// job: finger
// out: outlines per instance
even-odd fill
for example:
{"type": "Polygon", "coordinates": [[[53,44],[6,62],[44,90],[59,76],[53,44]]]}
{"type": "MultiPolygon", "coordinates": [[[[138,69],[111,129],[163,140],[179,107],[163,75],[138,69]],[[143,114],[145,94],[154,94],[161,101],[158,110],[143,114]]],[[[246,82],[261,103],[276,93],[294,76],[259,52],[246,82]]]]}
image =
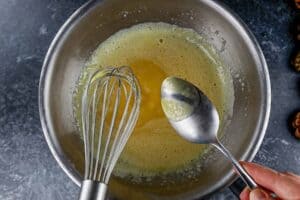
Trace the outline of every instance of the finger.
{"type": "Polygon", "coordinates": [[[261,189],[255,189],[251,191],[249,196],[249,200],[271,200],[272,198],[267,192],[261,189]]]}
{"type": "Polygon", "coordinates": [[[245,188],[244,189],[241,193],[240,196],[240,200],[249,200],[250,189],[247,187],[245,188]]]}
{"type": "Polygon", "coordinates": [[[285,199],[296,199],[300,198],[300,192],[299,190],[300,184],[296,181],[285,175],[268,168],[252,163],[242,162],[242,164],[245,168],[258,184],[267,189],[276,193],[280,198],[285,199]]]}
{"type": "Polygon", "coordinates": [[[297,175],[293,173],[289,172],[283,172],[285,173],[281,173],[287,176],[300,183],[300,176],[297,175]]]}

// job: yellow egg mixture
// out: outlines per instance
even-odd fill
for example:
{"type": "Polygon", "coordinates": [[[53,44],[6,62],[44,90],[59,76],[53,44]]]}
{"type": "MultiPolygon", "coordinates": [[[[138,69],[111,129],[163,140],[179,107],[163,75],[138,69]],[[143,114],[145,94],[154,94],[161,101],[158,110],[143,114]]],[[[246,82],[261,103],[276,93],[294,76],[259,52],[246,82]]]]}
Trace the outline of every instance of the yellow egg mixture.
{"type": "MultiPolygon", "coordinates": [[[[130,66],[138,79],[141,87],[142,98],[139,118],[136,126],[123,151],[114,171],[114,176],[150,177],[160,174],[170,174],[184,169],[199,159],[207,146],[190,143],[178,136],[168,122],[162,111],[160,100],[160,89],[162,81],[169,76],[177,76],[185,79],[195,84],[210,98],[217,108],[222,119],[229,107],[227,102],[224,88],[229,79],[228,73],[223,69],[210,48],[195,31],[164,23],[144,23],[119,31],[98,46],[84,69],[87,74],[89,68],[111,66],[130,66]]],[[[78,87],[78,91],[83,90],[78,87]]]]}

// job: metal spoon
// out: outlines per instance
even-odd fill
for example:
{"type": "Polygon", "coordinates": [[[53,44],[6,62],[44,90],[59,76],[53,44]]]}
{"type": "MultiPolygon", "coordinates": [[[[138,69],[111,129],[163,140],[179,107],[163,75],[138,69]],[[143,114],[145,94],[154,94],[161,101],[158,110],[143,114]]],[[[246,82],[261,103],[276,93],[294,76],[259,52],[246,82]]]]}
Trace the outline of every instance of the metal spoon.
{"type": "Polygon", "coordinates": [[[206,144],[211,144],[221,151],[232,163],[237,172],[250,189],[254,189],[258,187],[254,180],[252,178],[226,148],[222,145],[218,139],[217,134],[219,126],[219,116],[217,110],[207,96],[191,83],[176,77],[168,77],[163,82],[161,88],[161,101],[163,110],[169,121],[178,134],[187,140],[193,143],[206,144]]]}

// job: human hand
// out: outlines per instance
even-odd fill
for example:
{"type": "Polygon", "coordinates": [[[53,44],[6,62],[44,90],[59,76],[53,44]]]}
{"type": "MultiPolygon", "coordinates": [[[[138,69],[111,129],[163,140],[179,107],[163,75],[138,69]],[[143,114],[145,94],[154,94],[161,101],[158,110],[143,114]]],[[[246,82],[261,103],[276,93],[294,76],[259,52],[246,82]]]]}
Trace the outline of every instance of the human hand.
{"type": "Polygon", "coordinates": [[[300,200],[300,176],[296,175],[292,173],[281,173],[257,164],[245,162],[240,162],[246,170],[261,188],[255,189],[251,191],[246,187],[240,195],[240,200],[269,200],[276,199],[271,197],[270,193],[275,193],[278,197],[277,199],[288,200],[300,200]]]}

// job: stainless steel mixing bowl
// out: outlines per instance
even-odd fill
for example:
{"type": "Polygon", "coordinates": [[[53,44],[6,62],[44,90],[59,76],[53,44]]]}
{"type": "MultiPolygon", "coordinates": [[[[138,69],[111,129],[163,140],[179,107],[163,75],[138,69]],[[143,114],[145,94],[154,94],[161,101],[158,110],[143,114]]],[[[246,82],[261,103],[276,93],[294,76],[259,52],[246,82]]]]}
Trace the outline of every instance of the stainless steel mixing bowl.
{"type": "MultiPolygon", "coordinates": [[[[72,103],[72,95],[82,68],[83,68],[87,59],[99,44],[111,35],[121,29],[143,22],[165,22],[183,27],[192,28],[202,35],[216,50],[226,66],[229,67],[233,80],[235,98],[232,118],[227,127],[222,141],[238,159],[251,160],[258,150],[264,137],[269,117],[271,96],[270,83],[266,62],[258,43],[241,20],[222,4],[209,0],[108,0],[103,1],[90,1],[77,10],[67,21],[60,30],[53,41],[46,56],[41,75],[39,91],[39,102],[41,122],[47,142],[52,153],[61,167],[76,184],[80,185],[83,168],[83,154],[82,143],[78,136],[73,114],[72,103]]],[[[203,196],[225,187],[232,183],[235,177],[231,164],[219,153],[212,151],[209,157],[203,164],[202,169],[199,173],[200,180],[195,183],[179,183],[172,186],[143,187],[125,182],[113,178],[111,185],[112,193],[125,199],[159,199],[163,196],[167,198],[190,199],[203,196]]]]}

